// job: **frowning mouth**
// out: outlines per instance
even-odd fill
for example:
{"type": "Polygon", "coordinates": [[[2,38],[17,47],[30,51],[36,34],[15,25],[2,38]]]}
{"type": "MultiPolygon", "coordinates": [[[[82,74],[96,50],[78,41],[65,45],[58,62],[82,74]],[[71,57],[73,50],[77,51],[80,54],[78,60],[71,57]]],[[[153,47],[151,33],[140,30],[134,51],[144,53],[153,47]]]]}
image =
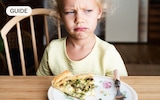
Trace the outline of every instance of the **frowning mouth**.
{"type": "Polygon", "coordinates": [[[76,31],[84,31],[88,29],[84,27],[79,27],[74,29],[76,31]]]}

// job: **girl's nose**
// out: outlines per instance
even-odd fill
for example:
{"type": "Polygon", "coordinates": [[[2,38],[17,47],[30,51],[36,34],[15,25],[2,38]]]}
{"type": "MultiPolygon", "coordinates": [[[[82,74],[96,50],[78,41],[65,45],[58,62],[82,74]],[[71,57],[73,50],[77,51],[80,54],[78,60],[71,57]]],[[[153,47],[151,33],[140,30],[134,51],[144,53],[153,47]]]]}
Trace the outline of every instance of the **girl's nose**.
{"type": "Polygon", "coordinates": [[[75,16],[75,22],[76,24],[83,23],[84,22],[83,15],[81,12],[77,12],[75,16]]]}

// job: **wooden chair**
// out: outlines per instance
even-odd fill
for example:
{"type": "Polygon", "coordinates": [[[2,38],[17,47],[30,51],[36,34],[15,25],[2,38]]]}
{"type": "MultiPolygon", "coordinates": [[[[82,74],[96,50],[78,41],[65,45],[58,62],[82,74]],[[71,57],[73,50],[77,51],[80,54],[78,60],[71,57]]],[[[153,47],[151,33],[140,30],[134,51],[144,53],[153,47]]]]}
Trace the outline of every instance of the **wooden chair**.
{"type": "MultiPolygon", "coordinates": [[[[47,16],[50,16],[50,14],[52,10],[43,8],[35,8],[37,9],[32,9],[32,11],[31,15],[27,16],[16,16],[12,18],[12,19],[7,22],[1,30],[1,34],[4,44],[6,56],[7,62],[8,67],[9,75],[12,76],[14,75],[11,61],[11,56],[9,51],[8,38],[7,39],[8,34],[13,27],[16,27],[16,32],[18,40],[17,39],[18,43],[19,49],[21,64],[22,69],[22,73],[25,77],[26,75],[26,67],[25,63],[24,50],[22,38],[22,33],[21,24],[20,22],[25,19],[28,18],[29,18],[30,24],[30,33],[31,31],[30,35],[32,42],[33,51],[34,57],[35,69],[37,69],[39,65],[38,59],[37,48],[36,41],[35,30],[35,26],[34,21],[35,21],[33,17],[37,15],[40,16],[44,16],[44,25],[46,41],[46,44],[49,44],[49,37],[47,16]]],[[[58,19],[57,21],[58,38],[61,38],[60,26],[60,22],[58,19]]]]}

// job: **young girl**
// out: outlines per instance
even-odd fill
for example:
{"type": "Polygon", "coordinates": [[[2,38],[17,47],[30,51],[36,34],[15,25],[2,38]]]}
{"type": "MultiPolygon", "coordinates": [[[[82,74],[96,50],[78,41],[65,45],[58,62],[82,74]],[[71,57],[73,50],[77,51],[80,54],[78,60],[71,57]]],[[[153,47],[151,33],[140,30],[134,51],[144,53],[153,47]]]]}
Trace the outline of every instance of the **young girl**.
{"type": "Polygon", "coordinates": [[[68,36],[61,39],[53,40],[52,41],[46,48],[43,56],[38,70],[37,71],[37,75],[56,75],[66,70],[70,70],[73,74],[78,74],[91,73],[95,75],[113,76],[113,70],[115,69],[119,70],[119,74],[122,76],[127,76],[127,72],[122,59],[120,55],[117,51],[115,47],[107,42],[102,40],[95,35],[94,32],[96,28],[98,21],[102,16],[103,10],[103,5],[106,0],[55,0],[54,6],[57,7],[56,10],[68,33],[68,36]]]}

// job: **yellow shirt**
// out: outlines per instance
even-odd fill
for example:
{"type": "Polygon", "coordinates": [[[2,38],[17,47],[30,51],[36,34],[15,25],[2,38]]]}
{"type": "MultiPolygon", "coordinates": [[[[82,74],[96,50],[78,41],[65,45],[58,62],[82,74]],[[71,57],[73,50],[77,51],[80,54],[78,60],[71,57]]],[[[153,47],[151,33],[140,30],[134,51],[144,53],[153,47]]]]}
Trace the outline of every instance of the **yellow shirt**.
{"type": "Polygon", "coordinates": [[[66,36],[65,38],[54,40],[47,46],[44,52],[42,59],[40,63],[39,69],[37,71],[37,75],[56,75],[64,71],[65,70],[69,70],[74,74],[91,73],[95,75],[112,76],[113,76],[113,70],[118,68],[120,76],[126,76],[128,75],[123,61],[120,55],[114,46],[105,41],[101,40],[100,38],[96,37],[96,42],[93,49],[88,56],[87,56],[83,59],[78,61],[74,61],[69,58],[66,52],[66,36]]]}

